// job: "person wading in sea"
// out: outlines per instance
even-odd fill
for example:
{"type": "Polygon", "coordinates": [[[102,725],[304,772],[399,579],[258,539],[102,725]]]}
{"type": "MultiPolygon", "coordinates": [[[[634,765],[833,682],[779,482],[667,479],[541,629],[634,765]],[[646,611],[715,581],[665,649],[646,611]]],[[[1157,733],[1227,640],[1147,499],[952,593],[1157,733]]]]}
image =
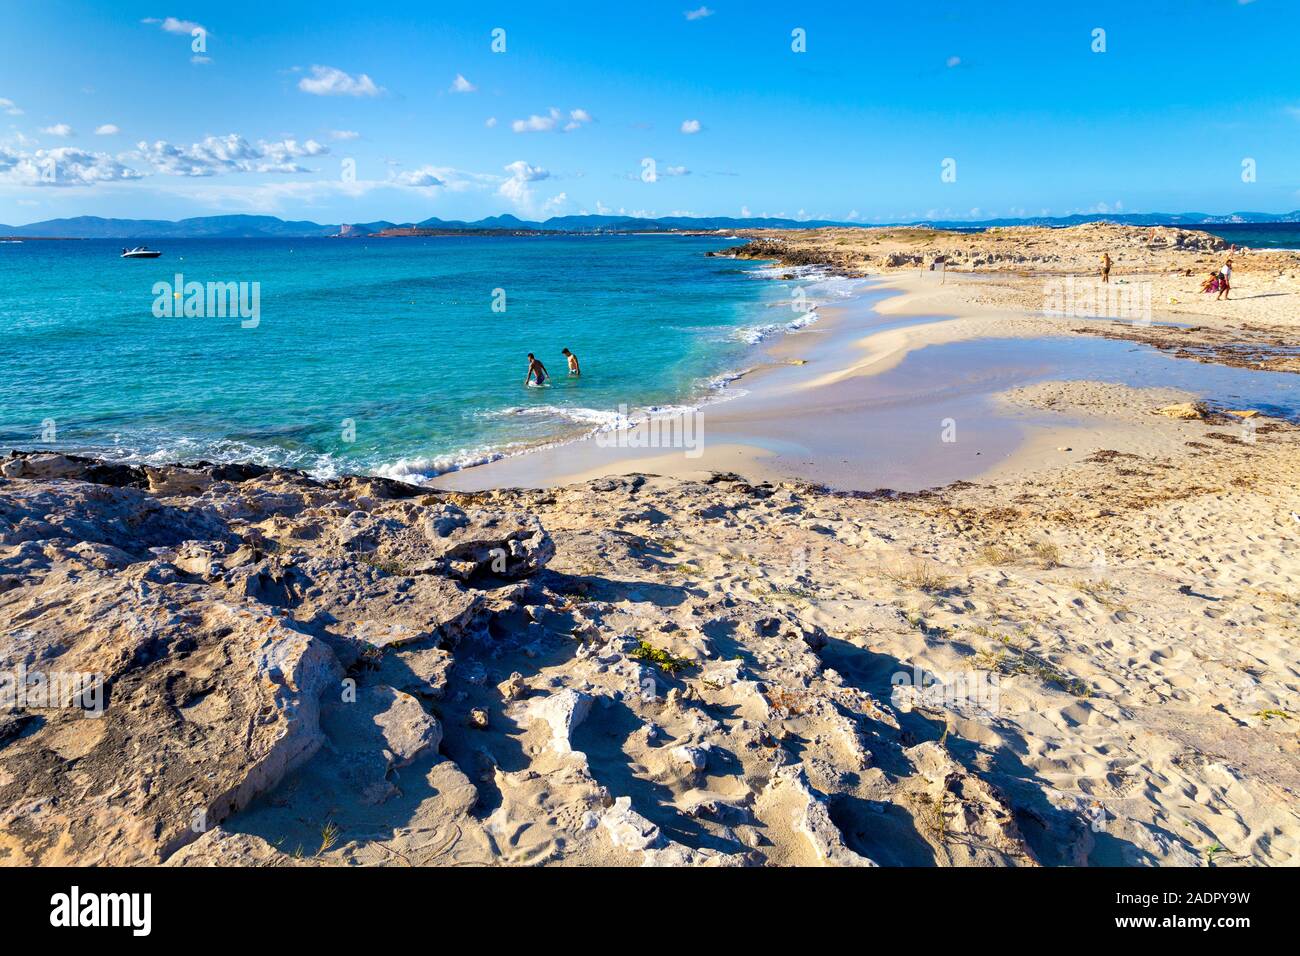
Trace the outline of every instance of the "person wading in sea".
{"type": "Polygon", "coordinates": [[[548,377],[548,374],[543,363],[536,359],[533,353],[528,353],[528,360],[529,364],[528,371],[525,381],[525,386],[535,377],[537,386],[543,385],[548,377]]]}
{"type": "Polygon", "coordinates": [[[562,349],[562,353],[567,359],[569,376],[580,377],[581,373],[579,363],[577,358],[567,347],[562,349]]]}

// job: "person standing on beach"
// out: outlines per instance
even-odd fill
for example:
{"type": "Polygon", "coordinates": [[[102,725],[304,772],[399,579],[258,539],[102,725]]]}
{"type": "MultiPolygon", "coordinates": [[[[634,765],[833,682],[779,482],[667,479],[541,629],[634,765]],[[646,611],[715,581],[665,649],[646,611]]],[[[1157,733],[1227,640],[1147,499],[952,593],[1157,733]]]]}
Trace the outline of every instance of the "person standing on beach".
{"type": "Polygon", "coordinates": [[[533,353],[528,353],[528,372],[525,381],[525,385],[529,384],[531,380],[535,377],[537,386],[542,386],[546,381],[548,374],[543,363],[536,359],[533,353]]]}
{"type": "Polygon", "coordinates": [[[1216,297],[1216,301],[1229,298],[1231,274],[1233,259],[1229,257],[1220,271],[1220,284],[1219,293],[1216,297]]]}
{"type": "Polygon", "coordinates": [[[1109,256],[1108,252],[1104,252],[1102,257],[1101,268],[1101,280],[1104,284],[1109,282],[1109,277],[1112,261],[1109,256]]]}
{"type": "Polygon", "coordinates": [[[562,349],[562,353],[567,359],[569,375],[573,377],[581,377],[580,367],[576,356],[567,347],[562,349]]]}

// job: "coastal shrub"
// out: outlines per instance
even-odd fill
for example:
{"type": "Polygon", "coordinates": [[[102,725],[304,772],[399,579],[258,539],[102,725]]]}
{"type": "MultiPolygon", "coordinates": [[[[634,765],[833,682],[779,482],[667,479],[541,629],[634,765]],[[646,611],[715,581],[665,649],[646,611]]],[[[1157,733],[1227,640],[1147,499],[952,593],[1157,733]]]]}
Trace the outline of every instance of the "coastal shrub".
{"type": "Polygon", "coordinates": [[[355,555],[360,561],[388,575],[395,576],[410,576],[412,571],[398,561],[383,559],[369,553],[355,555]]]}
{"type": "Polygon", "coordinates": [[[628,655],[634,659],[643,660],[656,665],[664,672],[675,676],[678,672],[694,666],[693,662],[687,659],[676,657],[667,651],[653,646],[642,638],[637,637],[637,647],[628,655]]]}
{"type": "Polygon", "coordinates": [[[947,842],[947,823],[945,801],[946,791],[933,797],[917,795],[911,797],[914,815],[919,830],[930,835],[933,841],[941,845],[947,842]]]}

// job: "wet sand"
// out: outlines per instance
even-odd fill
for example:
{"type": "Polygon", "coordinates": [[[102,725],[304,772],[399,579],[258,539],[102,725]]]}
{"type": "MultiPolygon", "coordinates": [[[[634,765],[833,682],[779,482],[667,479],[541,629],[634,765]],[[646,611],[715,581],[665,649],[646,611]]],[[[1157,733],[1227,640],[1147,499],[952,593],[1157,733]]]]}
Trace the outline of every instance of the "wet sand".
{"type": "MultiPolygon", "coordinates": [[[[819,322],[783,336],[764,349],[764,362],[728,389],[732,397],[703,407],[691,423],[672,415],[621,433],[609,433],[441,476],[430,484],[439,489],[467,491],[506,487],[553,487],[579,480],[641,472],[686,478],[724,470],[762,481],[802,480],[850,491],[912,491],[1040,466],[1047,451],[1079,445],[1083,424],[1058,415],[1038,417],[998,400],[1004,391],[1048,378],[1083,379],[1184,389],[1222,404],[1244,404],[1287,417],[1300,410],[1300,383],[1285,372],[1255,372],[1183,361],[1149,346],[1078,333],[1079,319],[1039,315],[999,305],[969,302],[970,284],[942,283],[935,273],[890,275],[848,300],[820,308],[819,322]]],[[[1090,446],[1105,447],[1114,440],[1095,428],[1090,446]]],[[[1118,325],[1100,318],[1093,325],[1118,325]]]]}

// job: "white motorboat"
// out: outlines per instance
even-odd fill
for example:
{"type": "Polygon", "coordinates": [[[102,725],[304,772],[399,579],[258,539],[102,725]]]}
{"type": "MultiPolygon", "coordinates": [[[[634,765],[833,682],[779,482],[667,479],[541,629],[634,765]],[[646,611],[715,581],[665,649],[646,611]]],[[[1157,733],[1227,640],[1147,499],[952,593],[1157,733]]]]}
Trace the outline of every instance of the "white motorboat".
{"type": "Polygon", "coordinates": [[[143,246],[127,249],[123,249],[120,258],[156,258],[161,255],[161,251],[150,250],[143,246]]]}

